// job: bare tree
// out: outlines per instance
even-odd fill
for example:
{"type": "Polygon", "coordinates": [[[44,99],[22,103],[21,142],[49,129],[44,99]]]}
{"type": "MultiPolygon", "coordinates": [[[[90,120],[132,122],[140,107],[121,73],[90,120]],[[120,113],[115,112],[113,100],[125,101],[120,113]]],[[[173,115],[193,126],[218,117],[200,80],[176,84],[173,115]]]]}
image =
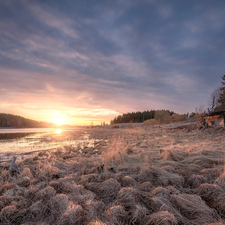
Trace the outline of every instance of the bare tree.
{"type": "Polygon", "coordinates": [[[219,102],[218,101],[220,97],[222,92],[221,87],[220,87],[216,89],[215,89],[211,95],[209,100],[208,101],[209,111],[212,112],[219,106],[219,102]]]}
{"type": "Polygon", "coordinates": [[[197,114],[204,114],[205,113],[205,109],[204,105],[200,105],[199,107],[196,107],[195,112],[197,114]]]}

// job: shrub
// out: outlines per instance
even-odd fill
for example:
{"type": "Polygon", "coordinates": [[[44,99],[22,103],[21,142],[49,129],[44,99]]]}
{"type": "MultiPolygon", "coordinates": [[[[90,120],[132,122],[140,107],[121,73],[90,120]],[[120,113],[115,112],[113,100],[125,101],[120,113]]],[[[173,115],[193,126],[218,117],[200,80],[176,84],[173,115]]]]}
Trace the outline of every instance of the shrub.
{"type": "Polygon", "coordinates": [[[203,117],[204,113],[197,113],[192,117],[195,119],[201,119],[199,118],[203,117]]]}
{"type": "Polygon", "coordinates": [[[168,122],[170,119],[170,113],[168,111],[164,110],[157,110],[155,114],[155,120],[157,120],[161,123],[164,122],[168,122]]]}
{"type": "Polygon", "coordinates": [[[186,120],[186,116],[184,115],[174,114],[171,116],[171,120],[172,118],[174,122],[177,122],[186,120]]]}
{"type": "Polygon", "coordinates": [[[146,120],[142,123],[150,125],[154,125],[159,123],[159,121],[157,121],[154,119],[150,119],[146,120]]]}
{"type": "Polygon", "coordinates": [[[113,123],[112,128],[119,128],[119,125],[115,124],[114,125],[113,123]]]}

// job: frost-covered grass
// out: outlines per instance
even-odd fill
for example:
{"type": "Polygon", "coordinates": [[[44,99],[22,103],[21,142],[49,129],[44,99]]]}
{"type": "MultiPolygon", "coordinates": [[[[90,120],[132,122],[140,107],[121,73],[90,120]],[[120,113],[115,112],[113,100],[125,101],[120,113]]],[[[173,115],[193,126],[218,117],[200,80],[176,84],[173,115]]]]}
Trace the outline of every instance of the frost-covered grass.
{"type": "MultiPolygon", "coordinates": [[[[0,180],[0,224],[131,224],[198,224],[223,223],[225,215],[224,204],[225,191],[224,166],[225,140],[225,130],[212,128],[201,131],[195,130],[170,130],[139,125],[141,126],[124,126],[118,129],[111,129],[110,127],[87,129],[80,133],[66,134],[73,136],[75,140],[83,140],[82,144],[66,144],[62,141],[60,147],[43,151],[38,151],[34,156],[27,157],[20,161],[16,161],[16,167],[23,167],[23,172],[19,173],[14,170],[9,176],[7,170],[10,162],[1,164],[0,169],[1,173],[0,180]]],[[[61,138],[65,141],[66,137],[62,134],[61,138]]]]}

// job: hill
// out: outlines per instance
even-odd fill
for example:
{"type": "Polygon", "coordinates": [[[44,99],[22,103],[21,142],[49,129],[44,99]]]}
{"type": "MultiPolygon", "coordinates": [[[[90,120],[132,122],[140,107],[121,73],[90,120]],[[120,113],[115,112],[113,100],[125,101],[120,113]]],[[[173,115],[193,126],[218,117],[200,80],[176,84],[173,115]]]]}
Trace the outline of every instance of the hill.
{"type": "Polygon", "coordinates": [[[4,113],[0,113],[0,128],[2,127],[6,127],[23,128],[46,128],[55,126],[54,124],[45,122],[41,122],[29,119],[16,115],[8,114],[4,113]]]}

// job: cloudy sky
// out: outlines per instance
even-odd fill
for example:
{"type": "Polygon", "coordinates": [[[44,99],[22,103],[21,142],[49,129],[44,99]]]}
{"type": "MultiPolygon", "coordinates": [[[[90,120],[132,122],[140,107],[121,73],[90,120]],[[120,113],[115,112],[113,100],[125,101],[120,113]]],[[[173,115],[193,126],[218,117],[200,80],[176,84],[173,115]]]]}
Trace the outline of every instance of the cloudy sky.
{"type": "Polygon", "coordinates": [[[69,0],[0,0],[0,112],[11,113],[38,120],[47,121],[63,120],[67,123],[74,124],[89,124],[92,120],[96,125],[103,121],[107,122],[118,114],[122,113],[155,109],[168,109],[180,113],[192,112],[201,105],[206,105],[212,91],[220,85],[221,78],[225,73],[225,0],[219,0],[173,0],[169,1],[159,0],[69,0]]]}

